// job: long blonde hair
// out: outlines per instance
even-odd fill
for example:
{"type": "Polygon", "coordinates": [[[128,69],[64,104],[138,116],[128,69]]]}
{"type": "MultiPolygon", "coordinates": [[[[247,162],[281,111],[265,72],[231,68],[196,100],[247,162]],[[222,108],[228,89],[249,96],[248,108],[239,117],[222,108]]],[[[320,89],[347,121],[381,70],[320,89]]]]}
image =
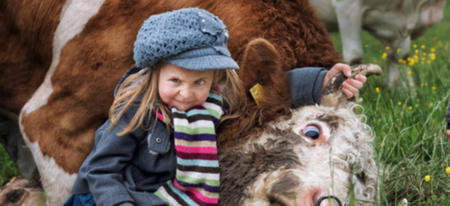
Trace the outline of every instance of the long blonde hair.
{"type": "MultiPolygon", "coordinates": [[[[120,86],[112,104],[109,110],[109,118],[111,122],[110,130],[119,120],[131,106],[137,106],[137,109],[127,126],[116,135],[123,135],[139,128],[140,127],[146,129],[148,127],[152,113],[159,113],[163,115],[163,121],[169,129],[170,121],[170,113],[168,109],[160,100],[158,92],[158,83],[160,70],[167,62],[162,62],[151,68],[145,69],[138,72],[127,77],[120,86]],[[140,101],[136,101],[140,98],[140,101]]],[[[220,69],[214,71],[214,80],[211,88],[221,90],[222,96],[229,107],[228,106],[226,114],[221,119],[221,121],[239,116],[239,110],[244,102],[243,86],[236,71],[231,69],[220,69]]]]}

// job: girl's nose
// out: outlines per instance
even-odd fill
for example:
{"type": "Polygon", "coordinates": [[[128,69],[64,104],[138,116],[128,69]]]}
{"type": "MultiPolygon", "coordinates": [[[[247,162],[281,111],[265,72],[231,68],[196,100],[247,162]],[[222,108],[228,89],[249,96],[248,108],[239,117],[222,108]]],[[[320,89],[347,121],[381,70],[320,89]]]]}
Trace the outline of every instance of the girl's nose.
{"type": "Polygon", "coordinates": [[[191,97],[193,92],[191,88],[187,87],[183,87],[185,88],[181,88],[178,93],[181,97],[185,98],[189,98],[191,97]]]}

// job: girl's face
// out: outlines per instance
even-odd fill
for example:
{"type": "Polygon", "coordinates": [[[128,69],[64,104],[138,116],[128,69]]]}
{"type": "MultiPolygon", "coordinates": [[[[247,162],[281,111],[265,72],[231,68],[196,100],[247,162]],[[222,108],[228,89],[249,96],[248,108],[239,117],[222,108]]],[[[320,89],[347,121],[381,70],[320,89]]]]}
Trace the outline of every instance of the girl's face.
{"type": "Polygon", "coordinates": [[[158,83],[159,95],[162,101],[166,104],[174,107],[180,110],[185,111],[193,106],[200,105],[205,102],[211,89],[213,81],[213,76],[214,72],[212,70],[204,71],[197,71],[184,69],[175,65],[167,63],[162,66],[160,71],[158,83]]]}

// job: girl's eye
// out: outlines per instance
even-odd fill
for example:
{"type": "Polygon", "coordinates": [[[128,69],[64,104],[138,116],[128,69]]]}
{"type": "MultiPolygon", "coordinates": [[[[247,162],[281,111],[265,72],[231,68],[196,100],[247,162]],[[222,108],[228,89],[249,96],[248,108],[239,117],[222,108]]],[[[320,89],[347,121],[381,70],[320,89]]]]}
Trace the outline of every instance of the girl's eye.
{"type": "Polygon", "coordinates": [[[320,135],[320,127],[317,125],[312,124],[305,127],[301,132],[303,135],[308,137],[312,139],[312,140],[316,140],[319,139],[320,135]]]}
{"type": "Polygon", "coordinates": [[[171,78],[173,79],[170,79],[168,80],[174,83],[176,83],[180,82],[180,80],[175,78],[171,78]]]}
{"type": "Polygon", "coordinates": [[[205,80],[202,79],[200,80],[195,81],[195,84],[200,85],[204,85],[206,83],[205,80]]]}

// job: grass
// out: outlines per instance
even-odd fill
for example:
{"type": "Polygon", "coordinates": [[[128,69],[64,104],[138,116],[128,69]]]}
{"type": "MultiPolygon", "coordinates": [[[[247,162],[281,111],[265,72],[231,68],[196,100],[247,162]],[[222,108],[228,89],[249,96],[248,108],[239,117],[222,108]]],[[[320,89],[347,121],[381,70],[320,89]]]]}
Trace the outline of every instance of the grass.
{"type": "MultiPolygon", "coordinates": [[[[446,169],[449,165],[449,157],[450,145],[445,136],[445,115],[450,95],[450,4],[446,4],[444,21],[431,28],[420,38],[412,42],[411,49],[411,59],[406,61],[402,72],[404,81],[412,80],[414,87],[388,88],[385,83],[386,76],[371,77],[360,92],[360,96],[356,99],[365,109],[361,112],[367,116],[367,122],[372,128],[376,135],[375,145],[377,153],[376,157],[379,168],[379,205],[401,205],[401,201],[407,200],[410,205],[449,205],[450,200],[450,174],[446,174],[446,169]]],[[[387,48],[367,33],[363,33],[362,38],[365,52],[364,63],[375,63],[385,67],[383,56],[387,48]]],[[[331,36],[337,49],[341,51],[341,46],[339,33],[332,33],[331,36]]]]}
{"type": "MultiPolygon", "coordinates": [[[[445,137],[445,115],[447,103],[450,98],[450,3],[446,4],[444,20],[439,24],[431,28],[421,37],[412,43],[411,54],[412,58],[417,55],[417,61],[410,67],[404,67],[403,75],[414,81],[415,89],[407,88],[386,88],[384,73],[381,77],[371,77],[360,92],[361,95],[357,99],[364,109],[362,113],[367,116],[367,122],[373,129],[376,135],[375,145],[377,153],[376,157],[379,168],[379,205],[398,205],[405,199],[412,205],[449,205],[450,187],[450,175],[444,172],[449,165],[449,143],[445,137]],[[430,52],[435,54],[434,61],[431,57],[430,52]],[[425,176],[429,176],[430,180],[425,182],[425,176]]],[[[382,56],[386,49],[382,44],[367,33],[363,33],[362,37],[365,52],[364,63],[376,63],[383,67],[385,66],[382,56]]],[[[0,145],[0,183],[17,174],[15,167],[8,157],[4,149],[0,145]]],[[[341,50],[340,38],[338,33],[331,34],[337,49],[341,50]]]]}
{"type": "Polygon", "coordinates": [[[0,145],[0,185],[11,177],[14,176],[18,175],[18,172],[14,163],[15,162],[12,162],[3,146],[0,145]]]}

